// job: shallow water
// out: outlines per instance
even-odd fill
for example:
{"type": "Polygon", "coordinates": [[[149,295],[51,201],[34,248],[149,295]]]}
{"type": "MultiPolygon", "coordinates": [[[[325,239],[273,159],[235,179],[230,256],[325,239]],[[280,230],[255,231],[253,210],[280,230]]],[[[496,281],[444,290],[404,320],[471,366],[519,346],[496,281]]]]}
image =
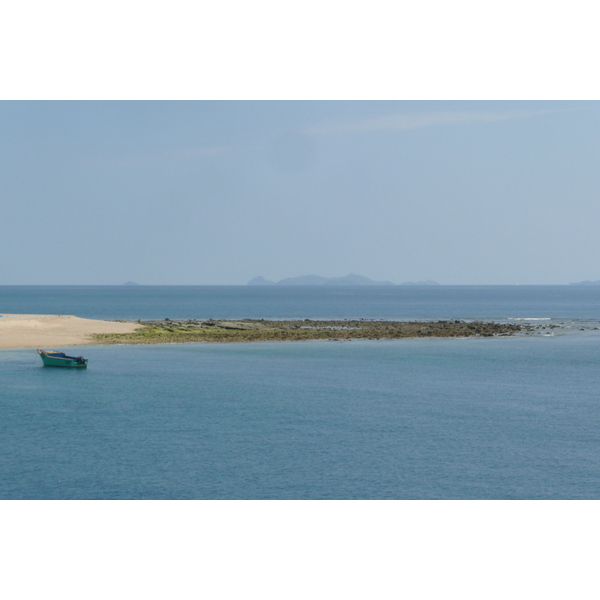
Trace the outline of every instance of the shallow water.
{"type": "Polygon", "coordinates": [[[0,499],[72,499],[501,499],[600,498],[600,346],[597,331],[579,335],[482,339],[420,339],[416,340],[89,347],[84,351],[90,366],[86,371],[43,368],[35,350],[0,351],[0,499]]]}

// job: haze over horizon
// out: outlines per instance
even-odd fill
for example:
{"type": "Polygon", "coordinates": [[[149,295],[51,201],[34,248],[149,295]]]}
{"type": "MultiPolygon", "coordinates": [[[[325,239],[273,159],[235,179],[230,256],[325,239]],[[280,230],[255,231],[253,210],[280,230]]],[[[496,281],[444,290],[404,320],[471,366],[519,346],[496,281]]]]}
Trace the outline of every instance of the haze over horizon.
{"type": "Polygon", "coordinates": [[[274,281],[311,274],[329,278],[360,274],[376,281],[402,282],[432,280],[446,285],[561,284],[600,279],[596,248],[600,209],[596,191],[600,188],[599,158],[600,108],[599,102],[550,101],[192,101],[34,102],[0,101],[0,253],[0,285],[120,285],[127,281],[150,285],[243,285],[258,275],[274,281]]]}

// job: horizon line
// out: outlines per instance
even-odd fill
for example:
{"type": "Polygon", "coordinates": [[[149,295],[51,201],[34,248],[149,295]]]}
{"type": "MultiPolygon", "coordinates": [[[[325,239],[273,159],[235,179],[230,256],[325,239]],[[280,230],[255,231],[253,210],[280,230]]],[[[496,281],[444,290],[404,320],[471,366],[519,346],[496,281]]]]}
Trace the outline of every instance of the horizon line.
{"type": "Polygon", "coordinates": [[[238,287],[269,288],[276,287],[297,288],[308,287],[333,289],[350,287],[357,288],[377,288],[404,287],[408,288],[419,287],[435,288],[440,287],[515,287],[520,286],[525,287],[548,286],[600,286],[600,280],[585,280],[581,282],[559,283],[528,283],[520,284],[502,283],[482,284],[460,283],[444,283],[429,284],[407,283],[394,284],[394,283],[374,285],[362,284],[325,285],[321,284],[308,285],[302,284],[270,284],[264,285],[234,284],[123,284],[52,284],[0,284],[0,287],[139,287],[238,287]]]}

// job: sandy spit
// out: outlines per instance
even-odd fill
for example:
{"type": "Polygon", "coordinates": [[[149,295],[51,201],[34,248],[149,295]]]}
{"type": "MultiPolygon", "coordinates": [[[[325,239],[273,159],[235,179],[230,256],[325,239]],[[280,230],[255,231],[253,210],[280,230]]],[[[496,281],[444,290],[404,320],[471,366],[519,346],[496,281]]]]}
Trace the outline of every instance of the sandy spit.
{"type": "Polygon", "coordinates": [[[98,333],[130,333],[142,326],[136,323],[85,319],[70,315],[42,315],[8,314],[0,313],[0,349],[38,348],[45,349],[53,349],[64,346],[75,346],[93,343],[89,336],[98,333]]]}

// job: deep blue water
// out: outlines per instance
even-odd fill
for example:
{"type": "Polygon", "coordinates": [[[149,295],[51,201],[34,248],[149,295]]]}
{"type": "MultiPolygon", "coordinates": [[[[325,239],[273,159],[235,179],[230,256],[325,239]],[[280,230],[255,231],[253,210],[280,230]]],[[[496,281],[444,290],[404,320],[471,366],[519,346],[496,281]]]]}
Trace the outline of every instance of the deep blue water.
{"type": "MultiPolygon", "coordinates": [[[[471,339],[124,346],[95,346],[66,349],[90,358],[88,370],[44,369],[35,350],[0,350],[0,499],[600,499],[600,336],[597,331],[573,329],[552,336],[471,339]]],[[[351,294],[351,290],[311,293],[306,290],[263,291],[256,288],[99,288],[0,288],[1,311],[123,318],[224,316],[287,317],[367,316],[371,318],[392,317],[388,310],[406,310],[406,318],[470,317],[545,317],[588,320],[600,318],[595,289],[567,288],[504,288],[504,298],[478,289],[439,288],[402,289],[399,297],[386,289],[351,294]],[[222,310],[213,314],[184,312],[200,305],[222,310]],[[244,299],[255,313],[242,312],[244,299]]]]}
{"type": "Polygon", "coordinates": [[[560,319],[600,319],[600,286],[436,286],[428,287],[396,286],[369,287],[187,286],[0,286],[0,313],[53,314],[73,314],[84,318],[112,319],[265,318],[359,318],[412,319],[497,319],[531,317],[548,317],[560,319]]]}

